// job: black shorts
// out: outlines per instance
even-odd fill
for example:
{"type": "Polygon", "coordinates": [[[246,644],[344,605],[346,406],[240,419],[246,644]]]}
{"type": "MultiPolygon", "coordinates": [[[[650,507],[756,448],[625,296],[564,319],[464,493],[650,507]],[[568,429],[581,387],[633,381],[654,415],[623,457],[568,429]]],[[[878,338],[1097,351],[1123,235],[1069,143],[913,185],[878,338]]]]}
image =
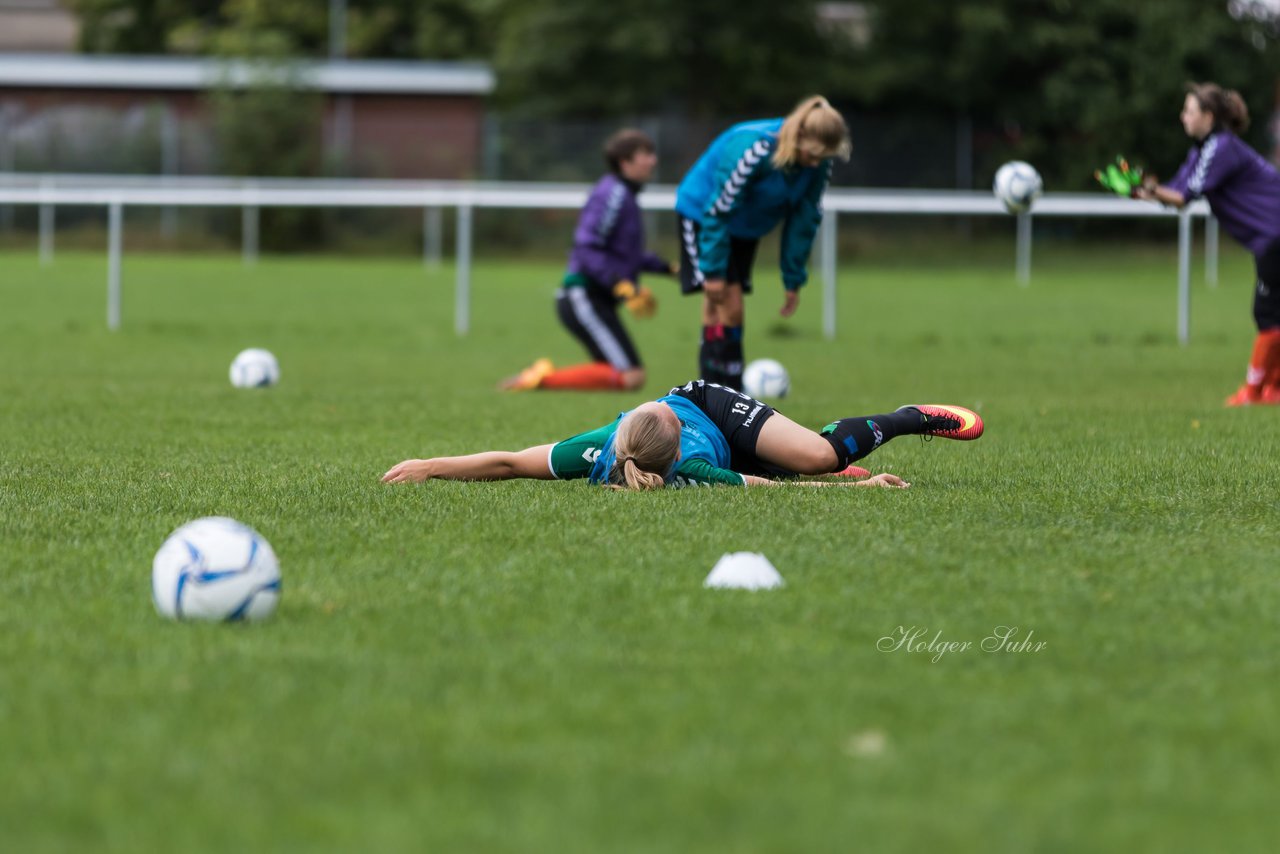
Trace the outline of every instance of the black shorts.
{"type": "Polygon", "coordinates": [[[756,455],[757,441],[763,425],[776,412],[770,405],[730,388],[696,379],[682,387],[672,389],[670,394],[686,398],[703,411],[720,430],[727,440],[731,454],[730,469],[741,474],[771,477],[790,476],[794,474],[759,460],[756,455]]]}
{"type": "MultiPolygon", "coordinates": [[[[677,213],[677,223],[680,246],[680,281],[682,293],[688,295],[702,290],[704,278],[698,266],[698,240],[701,228],[699,224],[677,213]]],[[[730,249],[725,278],[728,284],[740,284],[744,293],[752,293],[751,275],[759,241],[755,239],[743,239],[730,237],[730,249]]]]}
{"type": "Polygon", "coordinates": [[[589,286],[573,286],[560,289],[556,296],[557,315],[567,330],[582,343],[595,361],[608,363],[617,370],[623,371],[641,367],[641,361],[634,345],[618,316],[616,298],[601,288],[589,286]]]}
{"type": "Polygon", "coordinates": [[[1253,306],[1253,314],[1258,330],[1263,331],[1280,328],[1280,239],[1268,245],[1255,259],[1257,276],[1253,306]]]}

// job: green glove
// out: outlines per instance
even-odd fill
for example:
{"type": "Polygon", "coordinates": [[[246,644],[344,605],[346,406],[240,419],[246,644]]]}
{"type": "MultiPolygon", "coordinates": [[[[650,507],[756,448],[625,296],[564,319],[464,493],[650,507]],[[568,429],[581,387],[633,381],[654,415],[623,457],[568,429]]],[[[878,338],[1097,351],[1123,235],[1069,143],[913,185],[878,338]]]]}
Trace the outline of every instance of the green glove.
{"type": "Polygon", "coordinates": [[[1100,185],[1106,189],[1122,197],[1132,197],[1135,191],[1142,185],[1143,173],[1142,168],[1131,168],[1124,156],[1117,156],[1115,163],[1109,165],[1103,170],[1097,170],[1094,174],[1100,185]]]}

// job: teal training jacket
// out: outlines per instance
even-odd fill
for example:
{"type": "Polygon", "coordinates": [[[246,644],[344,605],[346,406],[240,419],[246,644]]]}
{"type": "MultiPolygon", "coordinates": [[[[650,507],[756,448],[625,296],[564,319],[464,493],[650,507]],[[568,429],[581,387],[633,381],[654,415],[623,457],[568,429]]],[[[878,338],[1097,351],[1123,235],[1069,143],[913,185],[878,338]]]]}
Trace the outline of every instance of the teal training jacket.
{"type": "Polygon", "coordinates": [[[706,278],[723,277],[727,268],[730,236],[745,239],[759,239],[782,223],[780,264],[784,286],[791,291],[806,283],[808,258],[822,216],[821,201],[830,177],[831,160],[813,168],[797,167],[783,170],[773,167],[772,156],[783,120],[779,118],[735,124],[716,139],[687,173],[678,187],[676,209],[681,215],[701,225],[698,244],[699,268],[706,278]]]}

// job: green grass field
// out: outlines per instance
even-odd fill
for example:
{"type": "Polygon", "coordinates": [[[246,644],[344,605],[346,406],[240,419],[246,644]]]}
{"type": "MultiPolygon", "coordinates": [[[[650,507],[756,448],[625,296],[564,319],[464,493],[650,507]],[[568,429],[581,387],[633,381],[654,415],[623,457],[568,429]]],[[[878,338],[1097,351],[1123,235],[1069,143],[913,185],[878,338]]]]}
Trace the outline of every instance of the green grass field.
{"type": "Polygon", "coordinates": [[[1274,851],[1280,660],[1275,647],[1280,409],[1223,410],[1220,400],[1240,382],[1251,338],[1249,256],[1226,253],[1221,288],[1195,283],[1192,345],[1175,343],[1174,249],[1094,250],[1039,246],[1032,286],[1015,286],[1011,257],[842,267],[839,340],[822,339],[816,286],[791,324],[776,322],[780,292],[767,265],[748,304],[748,357],[775,356],[793,373],[786,413],[809,426],[913,402],[955,402],[981,410],[988,433],[977,443],[901,439],[870,457],[870,468],[906,475],[912,490],[692,490],[626,495],[574,483],[380,485],[378,476],[402,458],[526,446],[569,436],[691,377],[697,307],[663,282],[660,316],[633,328],[652,377],[644,395],[500,394],[493,382],[538,356],[580,359],[550,311],[556,264],[483,263],[475,269],[473,333],[454,337],[451,270],[427,274],[412,260],[274,259],[246,271],[234,257],[127,256],[123,330],[105,331],[105,258],[67,254],[42,271],[29,253],[0,254],[0,848],[14,852],[105,850],[626,851],[1274,851]],[[280,555],[286,591],[275,619],[257,626],[172,624],[157,617],[149,597],[151,557],[169,532],[192,517],[229,514],[259,529],[280,555]],[[1039,652],[885,652],[876,643],[905,626],[976,644],[1004,624],[1047,644],[1039,652]],[[788,580],[785,590],[757,594],[702,589],[703,578],[724,551],[764,551],[788,580]],[[281,358],[283,383],[270,391],[236,392],[226,381],[230,358],[246,346],[268,346],[281,358]]]}

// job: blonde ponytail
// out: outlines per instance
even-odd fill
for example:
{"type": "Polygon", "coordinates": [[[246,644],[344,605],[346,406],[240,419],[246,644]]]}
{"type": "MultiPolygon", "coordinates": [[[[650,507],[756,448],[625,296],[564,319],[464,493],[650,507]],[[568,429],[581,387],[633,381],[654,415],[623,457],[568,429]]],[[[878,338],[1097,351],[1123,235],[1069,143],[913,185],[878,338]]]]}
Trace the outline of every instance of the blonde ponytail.
{"type": "Polygon", "coordinates": [[[676,459],[680,443],[679,421],[673,417],[665,417],[656,407],[664,404],[656,404],[639,407],[626,415],[619,424],[614,441],[615,461],[608,479],[610,484],[634,490],[652,490],[664,487],[666,474],[676,459]]]}
{"type": "Polygon", "coordinates": [[[851,144],[849,130],[841,114],[821,95],[814,95],[802,100],[785,119],[778,135],[778,141],[771,160],[776,168],[790,168],[796,164],[801,148],[810,148],[824,159],[833,157],[848,160],[851,150],[851,144]]]}
{"type": "Polygon", "coordinates": [[[622,463],[622,470],[621,474],[623,482],[626,488],[641,491],[659,489],[666,485],[662,475],[654,472],[644,471],[637,466],[633,458],[627,458],[622,463]]]}

